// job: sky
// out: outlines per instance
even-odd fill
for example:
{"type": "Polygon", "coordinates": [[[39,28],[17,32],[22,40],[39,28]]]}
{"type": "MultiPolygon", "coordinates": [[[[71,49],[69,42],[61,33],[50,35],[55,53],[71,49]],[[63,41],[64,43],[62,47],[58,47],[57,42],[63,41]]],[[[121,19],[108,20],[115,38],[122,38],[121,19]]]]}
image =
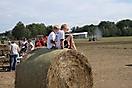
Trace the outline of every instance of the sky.
{"type": "Polygon", "coordinates": [[[69,28],[71,28],[76,26],[80,26],[88,25],[92,24],[97,25],[102,21],[111,21],[116,23],[117,22],[124,19],[132,19],[132,0],[0,0],[0,33],[2,33],[9,30],[12,30],[19,21],[23,22],[26,25],[34,23],[43,23],[47,26],[49,25],[53,25],[57,24],[60,26],[64,23],[68,24],[69,28]]]}

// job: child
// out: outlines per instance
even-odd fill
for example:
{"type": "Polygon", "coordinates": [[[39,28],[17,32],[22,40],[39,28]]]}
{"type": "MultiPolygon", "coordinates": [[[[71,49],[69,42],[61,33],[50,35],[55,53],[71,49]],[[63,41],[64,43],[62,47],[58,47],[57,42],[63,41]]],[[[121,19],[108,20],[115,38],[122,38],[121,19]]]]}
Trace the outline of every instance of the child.
{"type": "Polygon", "coordinates": [[[47,44],[47,48],[52,49],[58,48],[58,47],[55,41],[56,37],[56,34],[60,28],[59,27],[58,25],[54,25],[53,30],[49,35],[48,37],[47,44]]]}
{"type": "Polygon", "coordinates": [[[57,32],[56,39],[57,45],[59,49],[70,48],[68,49],[75,48],[73,49],[77,50],[73,40],[73,35],[69,35],[65,40],[65,34],[69,29],[67,25],[68,24],[64,24],[60,27],[62,28],[57,32]]]}

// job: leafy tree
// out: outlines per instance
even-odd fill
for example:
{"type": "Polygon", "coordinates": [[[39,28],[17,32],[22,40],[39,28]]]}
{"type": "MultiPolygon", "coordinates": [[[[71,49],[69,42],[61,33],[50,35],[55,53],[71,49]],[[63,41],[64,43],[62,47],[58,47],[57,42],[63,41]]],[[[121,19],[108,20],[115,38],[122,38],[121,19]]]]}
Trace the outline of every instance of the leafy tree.
{"type": "Polygon", "coordinates": [[[86,25],[82,27],[82,31],[80,32],[88,32],[89,27],[90,26],[86,25]]]}
{"type": "MultiPolygon", "coordinates": [[[[132,36],[132,20],[128,19],[124,19],[126,20],[122,20],[118,22],[115,24],[114,22],[106,21],[102,21],[97,25],[92,25],[94,24],[89,25],[85,25],[82,27],[78,27],[80,26],[73,27],[71,28],[72,32],[72,33],[83,32],[88,32],[89,37],[91,35],[96,35],[95,30],[100,29],[98,30],[102,30],[103,36],[106,37],[124,36],[132,36]]],[[[20,21],[19,21],[14,28],[10,31],[6,31],[5,33],[1,33],[0,36],[4,36],[2,35],[9,37],[7,38],[11,38],[13,36],[18,39],[20,39],[24,37],[31,38],[37,37],[35,36],[41,34],[48,36],[49,34],[52,30],[52,25],[46,27],[45,24],[41,23],[39,24],[33,23],[28,25],[27,24],[25,28],[24,24],[20,21]]]]}
{"type": "Polygon", "coordinates": [[[36,37],[36,35],[42,35],[40,34],[46,35],[46,27],[43,23],[39,24],[32,23],[34,24],[27,25],[26,28],[29,29],[30,33],[31,33],[30,37],[33,37],[31,38],[36,37]]]}
{"type": "Polygon", "coordinates": [[[26,25],[27,30],[28,28],[31,33],[30,37],[32,38],[36,37],[37,34],[38,36],[38,31],[35,23],[28,25],[26,25]]]}
{"type": "Polygon", "coordinates": [[[121,35],[124,36],[131,35],[132,33],[131,29],[132,31],[132,20],[128,19],[124,20],[122,20],[116,23],[118,24],[116,24],[117,26],[121,31],[121,35]]]}
{"type": "Polygon", "coordinates": [[[92,24],[88,26],[88,34],[89,36],[93,35],[97,35],[95,33],[96,28],[97,29],[99,28],[95,25],[92,24]]]}
{"type": "Polygon", "coordinates": [[[30,30],[26,28],[25,31],[26,29],[25,34],[26,39],[27,38],[31,38],[31,31],[30,30]]]}
{"type": "Polygon", "coordinates": [[[46,31],[46,27],[42,22],[41,24],[37,24],[39,25],[38,32],[40,34],[46,35],[47,34],[46,31]]]}
{"type": "Polygon", "coordinates": [[[8,39],[11,39],[12,35],[12,31],[10,30],[5,32],[5,37],[6,35],[8,39]]]}
{"type": "Polygon", "coordinates": [[[20,39],[24,37],[25,37],[26,33],[26,29],[24,25],[20,20],[13,29],[12,31],[12,35],[13,34],[15,38],[20,39]]]}
{"type": "Polygon", "coordinates": [[[45,35],[47,36],[51,33],[53,29],[52,25],[48,26],[47,26],[46,30],[46,34],[45,35]]]}
{"type": "Polygon", "coordinates": [[[79,32],[79,28],[80,29],[78,25],[76,28],[76,31],[74,32],[79,32]]]}
{"type": "Polygon", "coordinates": [[[128,36],[132,36],[132,28],[128,28],[128,36]]]}
{"type": "Polygon", "coordinates": [[[120,30],[119,30],[114,22],[106,21],[101,21],[98,26],[99,28],[103,30],[104,37],[107,36],[105,37],[109,37],[112,36],[110,37],[120,36],[121,33],[120,30]]]}
{"type": "Polygon", "coordinates": [[[103,37],[110,37],[110,32],[108,28],[104,28],[104,26],[102,29],[103,33],[103,37]]]}
{"type": "Polygon", "coordinates": [[[74,27],[71,28],[73,34],[74,33],[76,32],[76,28],[74,27]]]}

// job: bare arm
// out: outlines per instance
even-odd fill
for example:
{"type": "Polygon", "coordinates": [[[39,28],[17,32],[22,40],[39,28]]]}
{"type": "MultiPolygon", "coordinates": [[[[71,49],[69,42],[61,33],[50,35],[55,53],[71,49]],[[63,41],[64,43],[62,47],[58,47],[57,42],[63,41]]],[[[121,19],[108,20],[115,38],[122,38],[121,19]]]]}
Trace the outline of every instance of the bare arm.
{"type": "Polygon", "coordinates": [[[20,52],[20,49],[18,49],[18,52],[20,52]]]}
{"type": "Polygon", "coordinates": [[[55,41],[51,40],[50,41],[51,43],[56,44],[55,41]]]}
{"type": "Polygon", "coordinates": [[[51,40],[49,41],[54,44],[55,44],[55,47],[58,48],[58,47],[55,41],[51,40]]]}
{"type": "Polygon", "coordinates": [[[17,50],[19,54],[20,51],[20,48],[18,46],[17,50]]]}
{"type": "Polygon", "coordinates": [[[11,51],[11,48],[9,46],[8,51],[11,51]]]}

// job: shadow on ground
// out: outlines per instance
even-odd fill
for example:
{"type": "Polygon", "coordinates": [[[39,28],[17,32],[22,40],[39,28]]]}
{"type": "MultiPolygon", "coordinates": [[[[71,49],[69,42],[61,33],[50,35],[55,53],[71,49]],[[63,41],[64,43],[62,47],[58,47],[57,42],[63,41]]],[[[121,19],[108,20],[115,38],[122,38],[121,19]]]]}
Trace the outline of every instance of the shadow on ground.
{"type": "Polygon", "coordinates": [[[124,66],[132,66],[132,64],[127,64],[124,66]]]}

